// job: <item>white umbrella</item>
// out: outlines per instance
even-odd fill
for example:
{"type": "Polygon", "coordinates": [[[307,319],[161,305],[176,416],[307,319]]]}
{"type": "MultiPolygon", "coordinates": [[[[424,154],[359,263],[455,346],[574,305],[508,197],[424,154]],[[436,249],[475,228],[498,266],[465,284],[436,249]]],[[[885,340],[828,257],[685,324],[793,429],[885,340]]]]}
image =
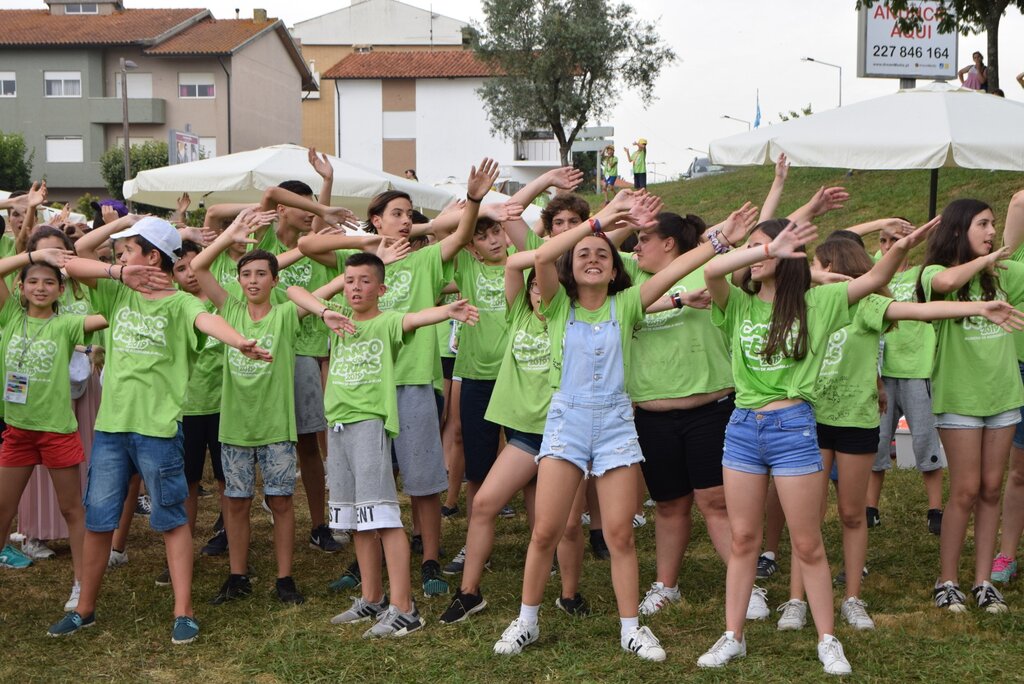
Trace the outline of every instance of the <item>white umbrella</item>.
{"type": "Polygon", "coordinates": [[[771,163],[783,152],[793,166],[823,167],[872,170],[932,169],[930,212],[934,216],[938,168],[956,166],[975,169],[1024,171],[1024,104],[978,91],[938,82],[920,88],[901,90],[896,93],[713,141],[709,147],[713,163],[731,166],[771,163]]]}
{"type": "MultiPolygon", "coordinates": [[[[465,199],[466,195],[466,185],[451,178],[444,182],[435,184],[435,186],[451,193],[461,199],[465,199]]],[[[522,216],[523,220],[531,227],[541,219],[541,208],[532,204],[525,207],[522,216]]],[[[493,190],[489,190],[482,200],[482,204],[504,204],[510,200],[512,196],[493,190]]]]}
{"type": "MultiPolygon", "coordinates": [[[[308,184],[318,196],[323,180],[308,163],[307,148],[289,144],[284,144],[140,172],[135,179],[124,183],[124,197],[136,202],[169,208],[175,207],[178,197],[185,192],[189,193],[194,206],[202,199],[207,206],[218,203],[254,203],[259,201],[264,190],[287,180],[299,180],[308,184]]],[[[359,215],[364,215],[370,198],[386,190],[401,190],[411,195],[414,206],[436,213],[454,199],[454,195],[442,189],[357,165],[332,156],[327,157],[334,170],[332,204],[347,207],[359,215]]]]}

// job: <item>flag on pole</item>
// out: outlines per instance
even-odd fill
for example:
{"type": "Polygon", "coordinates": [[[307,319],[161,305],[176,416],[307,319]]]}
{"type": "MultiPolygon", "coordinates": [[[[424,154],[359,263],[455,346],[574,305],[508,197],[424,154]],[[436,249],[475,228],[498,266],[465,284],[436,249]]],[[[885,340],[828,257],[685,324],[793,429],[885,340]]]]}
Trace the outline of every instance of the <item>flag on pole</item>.
{"type": "Polygon", "coordinates": [[[753,126],[755,129],[759,127],[761,119],[761,113],[759,101],[759,90],[758,88],[756,98],[756,111],[753,126]]]}

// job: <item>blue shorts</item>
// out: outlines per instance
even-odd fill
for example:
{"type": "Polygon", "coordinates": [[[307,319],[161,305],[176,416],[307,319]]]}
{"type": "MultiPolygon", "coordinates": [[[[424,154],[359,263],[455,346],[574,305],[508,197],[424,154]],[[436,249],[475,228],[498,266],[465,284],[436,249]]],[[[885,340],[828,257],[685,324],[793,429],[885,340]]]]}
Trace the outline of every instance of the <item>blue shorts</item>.
{"type": "Polygon", "coordinates": [[[644,462],[633,419],[633,409],[628,396],[624,394],[597,396],[563,394],[557,391],[551,400],[541,447],[535,461],[548,457],[566,460],[581,469],[586,476],[599,477],[609,470],[644,462]]]}
{"type": "Polygon", "coordinates": [[[249,498],[254,497],[257,462],[262,476],[264,494],[268,496],[293,496],[296,479],[296,446],[294,442],[286,441],[257,446],[240,446],[222,443],[222,465],[225,477],[225,496],[233,498],[249,498]]]}
{"type": "Polygon", "coordinates": [[[614,187],[615,184],[618,178],[617,174],[616,176],[609,176],[605,178],[605,183],[607,186],[614,187]]]}
{"type": "Polygon", "coordinates": [[[96,430],[94,436],[84,500],[86,529],[95,532],[110,532],[117,529],[127,492],[129,480],[134,473],[140,473],[152,502],[152,511],[149,517],[151,528],[159,532],[172,530],[188,523],[184,505],[188,490],[184,469],[182,425],[178,422],[176,436],[169,438],[152,437],[133,433],[112,433],[96,430]]]}
{"type": "Polygon", "coordinates": [[[818,446],[815,417],[812,407],[806,402],[789,407],[768,411],[737,408],[733,413],[726,428],[723,467],[742,472],[754,474],[771,474],[775,476],[801,476],[821,471],[824,467],[818,446]]]}
{"type": "Polygon", "coordinates": [[[539,453],[543,438],[543,434],[530,433],[517,430],[507,427],[503,427],[507,444],[515,447],[525,452],[531,456],[535,456],[539,453]]]}
{"type": "MultiPolygon", "coordinates": [[[[1017,425],[1013,441],[1013,446],[1024,451],[1024,406],[1019,408],[1022,419],[1017,425]]],[[[1019,368],[1023,381],[1024,379],[1024,363],[1019,363],[1019,368]]]]}

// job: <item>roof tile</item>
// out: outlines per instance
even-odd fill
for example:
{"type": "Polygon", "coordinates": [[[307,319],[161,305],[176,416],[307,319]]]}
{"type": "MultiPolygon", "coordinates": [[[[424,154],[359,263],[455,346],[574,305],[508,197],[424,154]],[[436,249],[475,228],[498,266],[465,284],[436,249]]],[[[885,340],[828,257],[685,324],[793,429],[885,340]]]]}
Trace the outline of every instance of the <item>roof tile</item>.
{"type": "Polygon", "coordinates": [[[276,19],[260,22],[256,22],[250,19],[229,19],[225,20],[207,19],[188,28],[157,45],[146,50],[147,55],[171,55],[228,54],[253,37],[276,24],[276,19]]]}
{"type": "Polygon", "coordinates": [[[365,53],[354,53],[346,57],[322,74],[324,79],[380,79],[403,78],[464,78],[494,76],[497,72],[483,63],[470,50],[439,50],[435,51],[373,51],[365,53]]]}
{"type": "Polygon", "coordinates": [[[48,10],[0,10],[0,47],[98,45],[124,45],[150,42],[175,27],[208,10],[201,8],[186,9],[134,9],[121,11],[106,15],[51,15],[48,10]]]}

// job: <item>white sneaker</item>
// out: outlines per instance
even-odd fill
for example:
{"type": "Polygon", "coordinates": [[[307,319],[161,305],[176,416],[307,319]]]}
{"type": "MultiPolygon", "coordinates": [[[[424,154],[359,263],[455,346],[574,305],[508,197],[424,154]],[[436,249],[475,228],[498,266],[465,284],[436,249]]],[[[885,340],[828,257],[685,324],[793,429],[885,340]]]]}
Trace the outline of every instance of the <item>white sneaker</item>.
{"type": "Polygon", "coordinates": [[[351,538],[349,534],[342,530],[332,530],[332,536],[336,542],[343,545],[347,545],[351,542],[351,538]]]}
{"type": "Polygon", "coordinates": [[[735,640],[733,631],[726,631],[712,647],[698,659],[697,663],[700,668],[717,668],[722,667],[735,658],[741,658],[746,656],[745,638],[741,641],[735,640]]]}
{"type": "Polygon", "coordinates": [[[635,514],[632,522],[633,528],[638,528],[642,527],[646,525],[647,521],[644,515],[640,514],[635,514]]]}
{"type": "Polygon", "coordinates": [[[494,646],[494,653],[502,655],[513,655],[520,654],[524,647],[535,642],[539,637],[539,623],[528,624],[517,618],[506,629],[494,646]]]}
{"type": "Polygon", "coordinates": [[[33,538],[27,538],[22,543],[21,550],[27,556],[35,560],[43,560],[53,558],[56,554],[53,550],[46,545],[43,541],[33,538]]]}
{"type": "Polygon", "coordinates": [[[792,599],[782,604],[776,610],[782,614],[777,623],[777,628],[779,631],[802,630],[806,625],[806,618],[808,609],[808,605],[805,601],[798,599],[792,599]]]}
{"type": "Polygon", "coordinates": [[[856,597],[849,597],[841,603],[841,615],[854,629],[861,630],[871,630],[875,629],[875,625],[867,610],[867,603],[856,597]]]}
{"type": "Polygon", "coordinates": [[[627,634],[621,637],[620,643],[623,649],[636,655],[642,659],[659,662],[666,660],[666,653],[664,649],[648,627],[644,626],[631,629],[627,634]]]}
{"type": "Polygon", "coordinates": [[[654,582],[639,605],[639,614],[646,616],[653,615],[671,603],[679,603],[681,600],[681,595],[677,587],[670,588],[666,587],[660,582],[654,582]]]}
{"type": "Polygon", "coordinates": [[[655,503],[653,499],[649,498],[642,504],[646,508],[650,508],[655,507],[655,503]]]}
{"type": "Polygon", "coordinates": [[[70,612],[75,611],[77,608],[80,596],[80,582],[75,581],[72,588],[69,599],[67,601],[64,605],[64,612],[70,612]]]}
{"type": "Polygon", "coordinates": [[[591,522],[591,517],[589,512],[584,512],[581,516],[581,526],[590,526],[591,522]]]}
{"type": "Polygon", "coordinates": [[[822,662],[825,673],[833,675],[843,675],[850,674],[852,670],[851,666],[844,654],[842,646],[838,639],[831,635],[825,635],[824,639],[818,643],[817,647],[819,660],[822,662]]]}
{"type": "Polygon", "coordinates": [[[763,620],[768,618],[770,614],[767,602],[767,590],[755,585],[752,590],[746,613],[746,620],[763,620]]]}
{"type": "Polygon", "coordinates": [[[120,552],[113,549],[111,549],[110,555],[108,561],[108,568],[116,568],[128,564],[128,556],[127,551],[120,552]]]}

